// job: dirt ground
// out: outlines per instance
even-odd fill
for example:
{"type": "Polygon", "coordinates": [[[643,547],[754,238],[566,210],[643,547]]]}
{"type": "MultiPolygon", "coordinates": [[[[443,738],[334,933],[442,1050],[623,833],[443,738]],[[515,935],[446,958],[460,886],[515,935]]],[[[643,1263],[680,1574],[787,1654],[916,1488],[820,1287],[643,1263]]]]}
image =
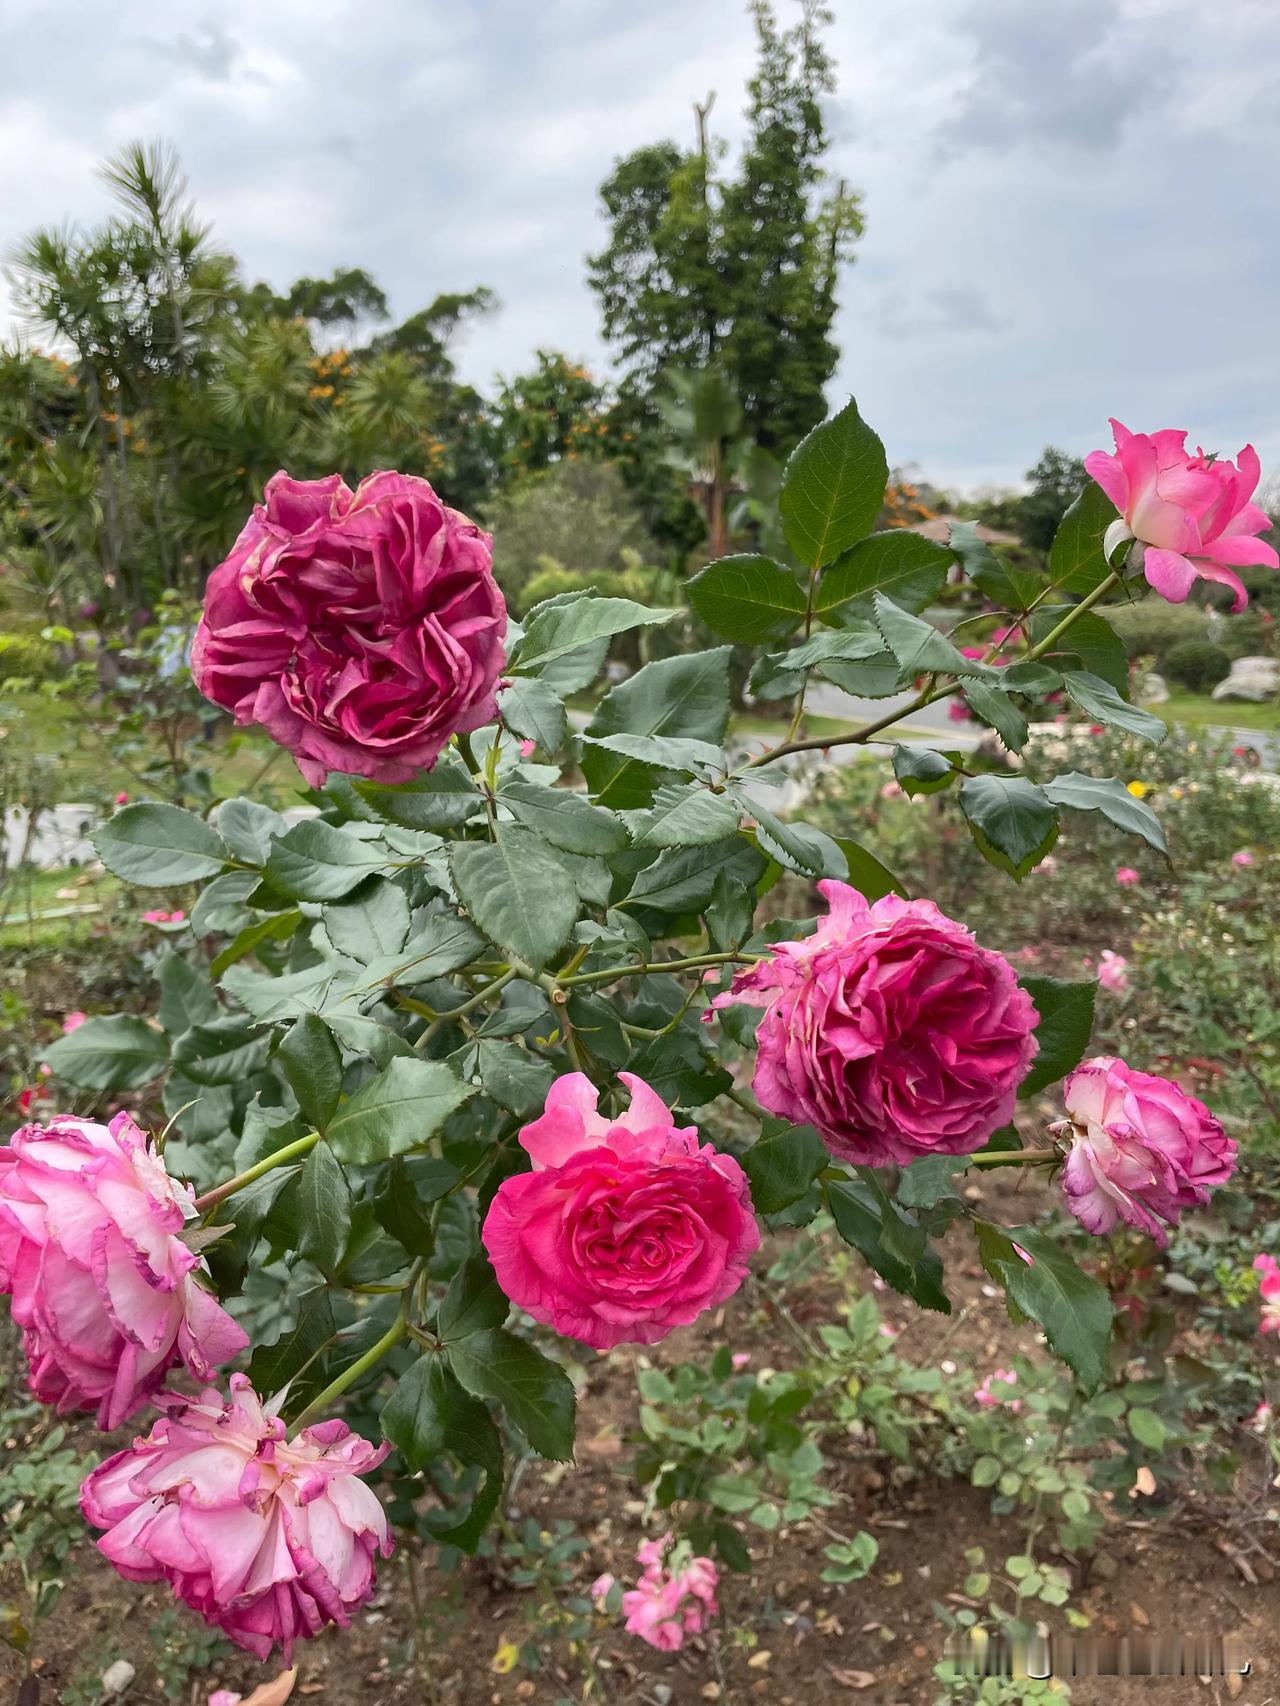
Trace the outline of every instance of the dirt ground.
{"type": "MultiPolygon", "coordinates": [[[[932,1706],[944,1634],[930,1605],[962,1590],[965,1548],[980,1546],[995,1560],[1021,1548],[1017,1519],[992,1520],[989,1495],[953,1480],[880,1474],[863,1453],[824,1446],[837,1494],[840,1529],[868,1528],[881,1549],[870,1578],[844,1587],[819,1581],[828,1535],[812,1520],[768,1534],[752,1529],[753,1572],[722,1577],[723,1630],[662,1656],[617,1628],[596,1654],[602,1694],[585,1696],[582,1666],[566,1652],[551,1646],[540,1671],[494,1669],[499,1647],[528,1639],[524,1595],[501,1582],[484,1560],[470,1560],[447,1581],[406,1549],[384,1569],[377,1597],[346,1634],[332,1631],[301,1649],[295,1701],[364,1706],[499,1706],[528,1701],[554,1706],[597,1698],[623,1706],[688,1706],[707,1700],[793,1706],[849,1701],[865,1706],[932,1706]],[[741,1628],[755,1632],[753,1649],[733,1638],[741,1628]],[[415,1650],[415,1600],[424,1622],[415,1650]]],[[[1072,1569],[1073,1604],[1090,1614],[1097,1633],[1239,1634],[1253,1670],[1244,1680],[1101,1679],[1070,1684],[1076,1706],[1134,1706],[1158,1698],[1265,1706],[1280,1697],[1280,1582],[1270,1578],[1270,1563],[1201,1515],[1154,1519],[1119,1509],[1091,1560],[1058,1559],[1072,1569]]],[[[514,1505],[545,1528],[567,1520],[591,1543],[578,1565],[579,1592],[606,1568],[630,1580],[642,1509],[627,1474],[637,1406],[632,1361],[625,1352],[593,1364],[580,1399],[579,1449],[573,1469],[533,1462],[517,1486],[514,1505]]],[[[87,1545],[40,1643],[41,1700],[60,1701],[71,1679],[116,1642],[139,1667],[127,1700],[140,1706],[165,1700],[147,1660],[145,1627],[171,1604],[167,1593],[124,1585],[87,1545]]],[[[915,1363],[929,1363],[964,1347],[992,1367],[1014,1350],[1038,1354],[1028,1331],[1011,1326],[1000,1297],[987,1296],[970,1252],[958,1245],[947,1263],[956,1316],[926,1315],[882,1292],[884,1316],[904,1329],[899,1349],[915,1363]]],[[[757,1293],[744,1290],[723,1315],[686,1330],[649,1353],[658,1364],[702,1359],[726,1339],[760,1365],[788,1357],[757,1293]]],[[[250,1691],[274,1673],[241,1655],[219,1662],[171,1698],[202,1706],[214,1686],[250,1691]]],[[[831,1317],[831,1301],[819,1279],[791,1298],[796,1319],[814,1324],[831,1317]]],[[[986,1206],[1011,1221],[1027,1217],[1032,1203],[1008,1201],[1009,1186],[984,1179],[986,1206]]],[[[6,1676],[9,1700],[22,1674],[10,1659],[6,1676]]]]}

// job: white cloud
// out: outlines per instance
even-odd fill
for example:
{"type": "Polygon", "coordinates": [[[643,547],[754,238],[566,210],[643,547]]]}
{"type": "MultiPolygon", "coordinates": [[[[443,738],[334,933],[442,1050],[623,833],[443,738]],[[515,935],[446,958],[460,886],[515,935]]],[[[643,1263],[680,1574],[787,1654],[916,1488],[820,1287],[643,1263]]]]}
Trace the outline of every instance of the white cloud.
{"type": "MultiPolygon", "coordinates": [[[[866,194],[867,235],[843,285],[833,401],[854,391],[897,461],[916,461],[933,480],[976,483],[1016,479],[1050,439],[1078,451],[1102,442],[1110,412],[1137,426],[1187,425],[1195,437],[1233,452],[1246,437],[1280,458],[1280,415],[1272,284],[1280,259],[1275,176],[1262,165],[1280,114],[1280,9],[1273,0],[1234,0],[1209,12],[1196,0],[935,0],[891,8],[835,0],[840,91],[831,108],[832,170],[866,194]]],[[[616,156],[650,139],[692,136],[691,103],[716,89],[715,127],[736,145],[754,47],[741,0],[655,0],[630,8],[609,0],[473,0],[232,0],[177,16],[165,0],[63,1],[9,0],[0,87],[0,247],[37,225],[101,217],[107,199],[92,170],[102,155],[134,136],[170,136],[180,149],[198,205],[253,277],[287,280],[341,265],[367,265],[405,315],[442,290],[491,284],[505,308],[469,336],[460,359],[474,381],[518,368],[540,344],[600,364],[604,354],[582,258],[602,241],[595,191],[616,156]]]]}

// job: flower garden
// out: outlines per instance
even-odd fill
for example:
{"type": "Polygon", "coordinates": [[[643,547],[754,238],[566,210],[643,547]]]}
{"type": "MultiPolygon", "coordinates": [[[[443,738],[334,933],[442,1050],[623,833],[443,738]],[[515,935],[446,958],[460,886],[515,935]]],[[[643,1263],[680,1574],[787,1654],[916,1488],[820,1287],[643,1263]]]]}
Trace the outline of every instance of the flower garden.
{"type": "Polygon", "coordinates": [[[945,545],[877,525],[890,475],[881,442],[851,402],[801,440],[780,483],[777,552],[712,559],[674,606],[569,589],[512,615],[493,572],[494,540],[416,475],[271,480],[206,591],[189,662],[199,694],[294,757],[301,816],[247,792],[192,807],[126,793],[91,836],[129,930],[127,987],[69,989],[61,1014],[31,1019],[30,1063],[0,1161],[0,1279],[15,1331],[7,1386],[6,1637],[26,1699],[109,1700],[111,1665],[83,1662],[91,1637],[138,1698],[627,1701],[745,1699],[1024,1700],[1091,1684],[974,1675],[957,1656],[995,1640],[1240,1635],[1259,1666],[1275,1659],[1275,1345],[1280,1334],[1280,1034],[1275,1025],[1278,792],[1228,738],[1189,735],[1136,705],[1109,612],[1220,583],[1243,609],[1241,570],[1276,569],[1255,457],[1190,454],[1182,432],[1113,433],[1039,570],[1010,565],[958,524],[945,545]],[[892,706],[860,724],[812,733],[805,701],[819,681],[892,706]],[[913,717],[946,700],[992,732],[975,747],[914,740],[913,717]],[[685,623],[705,637],[602,675],[616,645],[685,623]],[[744,735],[733,708],[741,686],[786,712],[778,733],[744,735]],[[967,601],[950,629],[925,615],[948,585],[967,601]]]}

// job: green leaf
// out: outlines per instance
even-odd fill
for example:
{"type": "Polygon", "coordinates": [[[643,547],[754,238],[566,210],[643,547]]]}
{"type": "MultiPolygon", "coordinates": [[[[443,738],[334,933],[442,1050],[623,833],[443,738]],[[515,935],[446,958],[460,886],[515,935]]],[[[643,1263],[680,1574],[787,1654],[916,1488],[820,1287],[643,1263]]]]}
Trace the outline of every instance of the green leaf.
{"type": "Polygon", "coordinates": [[[510,1302],[501,1289],[486,1255],[480,1254],[471,1258],[460,1267],[451,1280],[437,1318],[437,1335],[444,1343],[451,1343],[479,1332],[503,1328],[510,1309],[510,1302]]]}
{"type": "Polygon", "coordinates": [[[714,891],[717,877],[722,873],[746,890],[753,888],[765,871],[765,861],[751,844],[737,834],[710,845],[669,849],[638,873],[623,905],[627,908],[640,905],[673,914],[696,911],[709,902],[714,891]]]}
{"type": "MultiPolygon", "coordinates": [[[[1105,679],[1120,692],[1126,691],[1129,671],[1128,655],[1123,642],[1106,620],[1094,610],[1073,616],[1072,625],[1046,656],[1050,660],[1078,657],[1086,670],[1105,679]]],[[[1029,625],[1033,642],[1040,645],[1076,607],[1069,605],[1041,608],[1031,617],[1029,625]]]]}
{"type": "Polygon", "coordinates": [[[532,740],[543,753],[550,756],[559,752],[564,743],[567,729],[566,709],[560,696],[543,680],[515,679],[501,693],[499,703],[501,720],[510,732],[520,738],[532,740]]]}
{"type": "Polygon", "coordinates": [[[1008,697],[1003,683],[972,682],[965,685],[965,696],[973,712],[992,726],[1010,751],[1021,754],[1029,736],[1029,727],[1027,719],[1008,697]]]}
{"type": "Polygon", "coordinates": [[[846,859],[849,870],[848,880],[870,902],[892,892],[909,899],[907,889],[901,881],[871,853],[847,837],[837,837],[837,842],[846,859]]]}
{"type": "Polygon", "coordinates": [[[1025,661],[1008,665],[1001,670],[1000,680],[1006,691],[1021,693],[1034,696],[1040,696],[1062,689],[1062,678],[1059,672],[1040,663],[1025,661]]]}
{"type": "Polygon", "coordinates": [[[104,865],[113,874],[134,885],[145,887],[169,887],[198,881],[218,874],[229,859],[228,849],[213,828],[196,814],[170,804],[144,803],[124,806],[89,837],[104,865]]]}
{"type": "Polygon", "coordinates": [[[45,1056],[55,1075],[70,1084],[89,1089],[125,1091],[141,1089],[159,1075],[169,1061],[169,1043],[164,1033],[140,1018],[128,1014],[90,1018],[70,1034],[59,1038],[45,1050],[45,1056]]]}
{"type": "Polygon", "coordinates": [[[1050,977],[1026,977],[1019,980],[1031,997],[1040,1016],[1036,1031],[1038,1051],[1030,1070],[1019,1089],[1019,1097],[1028,1098],[1061,1079],[1078,1065],[1088,1047],[1092,1029],[1097,983],[1092,981],[1071,982],[1050,977]]]}
{"type": "Polygon", "coordinates": [[[317,1130],[324,1131],[337,1109],[342,1091],[343,1071],[340,1051],[329,1027],[315,1013],[308,1013],[298,1020],[283,1038],[277,1051],[277,1057],[304,1117],[317,1130]]]}
{"type": "Polygon", "coordinates": [[[949,529],[949,543],[952,551],[960,560],[966,576],[999,608],[1014,612],[1025,610],[1044,588],[1042,575],[1013,565],[978,537],[976,523],[952,522],[949,529]]]}
{"type": "Polygon", "coordinates": [[[341,903],[326,906],[322,913],[326,934],[337,951],[365,965],[378,956],[393,955],[404,946],[410,928],[411,916],[407,897],[402,889],[383,877],[374,877],[360,887],[356,894],[341,903]]]}
{"type": "Polygon", "coordinates": [[[830,1160],[830,1154],[812,1127],[800,1125],[758,1140],[740,1159],[750,1183],[753,1206],[758,1214],[772,1214],[778,1212],[804,1196],[817,1175],[830,1160]]]}
{"type": "Polygon", "coordinates": [[[956,1197],[955,1176],[964,1163],[954,1156],[940,1155],[926,1157],[901,1170],[896,1195],[899,1204],[908,1208],[930,1208],[939,1202],[956,1197]]]}
{"type": "Polygon", "coordinates": [[[948,759],[936,749],[902,744],[894,746],[892,762],[895,777],[909,796],[934,793],[946,788],[956,779],[956,773],[948,759]]]}
{"type": "Polygon", "coordinates": [[[483,809],[483,797],[476,788],[461,760],[454,753],[444,753],[431,771],[405,784],[381,784],[360,779],[354,782],[355,792],[385,820],[410,829],[440,831],[458,827],[483,809]]]}
{"type": "Polygon", "coordinates": [[[1130,794],[1125,784],[1119,778],[1099,778],[1076,772],[1069,772],[1042,784],[1045,794],[1054,804],[1080,810],[1097,810],[1119,829],[1139,835],[1158,851],[1167,854],[1168,849],[1162,825],[1153,809],[1130,794]]]}
{"type": "Polygon", "coordinates": [[[358,1165],[372,1163],[424,1145],[459,1106],[475,1093],[472,1086],[462,1084],[445,1064],[406,1057],[393,1058],[382,1072],[361,1087],[330,1122],[327,1135],[336,1156],[345,1163],[358,1165]]]}
{"type": "Polygon", "coordinates": [[[330,902],[346,896],[388,859],[385,850],[356,838],[315,818],[299,822],[273,844],[263,875],[275,891],[292,899],[330,902]]]}
{"type": "MultiPolygon", "coordinates": [[[[653,661],[607,692],[586,731],[589,736],[632,734],[702,740],[721,747],[727,730],[730,708],[729,675],[730,647],[653,661]]],[[[590,747],[583,752],[582,769],[597,803],[617,810],[649,805],[655,786],[651,770],[639,761],[590,747]]]]}
{"type": "Polygon", "coordinates": [[[704,906],[704,917],[711,940],[719,951],[737,950],[752,935],[755,904],[755,893],[745,889],[727,872],[723,870],[717,874],[708,903],[704,906]]]}
{"type": "Polygon", "coordinates": [[[853,399],[837,414],[813,429],[802,441],[786,462],[780,501],[782,523],[789,546],[801,563],[813,569],[831,563],[870,531],[882,505],[889,471],[881,440],[861,418],[853,399]]]}
{"type": "Polygon", "coordinates": [[[450,863],[457,892],[477,925],[495,943],[539,971],[566,942],[578,915],[578,897],[565,878],[564,869],[541,838],[521,826],[504,827],[497,842],[458,842],[450,850],[450,863]]]}
{"type": "Polygon", "coordinates": [[[252,1032],[242,1016],[227,1014],[191,1028],[175,1041],[172,1051],[172,1060],[192,1082],[204,1085],[239,1085],[261,1070],[266,1063],[270,1039],[266,1032],[252,1032]]]}
{"type": "Polygon", "coordinates": [[[1068,670],[1062,672],[1064,684],[1069,695],[1080,708],[1101,722],[1119,727],[1153,744],[1161,742],[1168,733],[1168,727],[1159,716],[1129,704],[1108,681],[1090,673],[1068,670]]]}
{"type": "Polygon", "coordinates": [[[993,1230],[1009,1245],[1021,1246],[1033,1260],[1028,1266],[1011,1247],[1007,1252],[999,1242],[990,1252],[989,1268],[997,1269],[1015,1305],[1043,1328],[1051,1346],[1062,1356],[1088,1390],[1097,1387],[1106,1376],[1113,1314],[1109,1294],[1099,1282],[1086,1274],[1057,1242],[1031,1227],[993,1230]]]}
{"type": "Polygon", "coordinates": [[[567,789],[548,787],[515,779],[504,784],[499,797],[500,803],[508,807],[519,821],[542,836],[550,844],[570,852],[591,855],[604,855],[621,850],[628,842],[625,826],[612,812],[591,805],[584,796],[567,789]]]}
{"type": "Polygon", "coordinates": [[[411,1470],[428,1469],[443,1451],[450,1452],[464,1464],[482,1470],[485,1480],[474,1495],[469,1514],[460,1521],[451,1520],[451,1513],[432,1508],[423,1519],[436,1542],[474,1552],[497,1505],[501,1493],[503,1468],[501,1439],[485,1404],[464,1392],[442,1357],[428,1352],[403,1375],[382,1414],[383,1435],[399,1448],[411,1470]]]}
{"type": "Polygon", "coordinates": [[[1149,1408],[1139,1406],[1128,1410],[1127,1425],[1132,1436],[1140,1444],[1156,1452],[1163,1451],[1167,1437],[1167,1429],[1158,1414],[1149,1408]]]}
{"type": "Polygon", "coordinates": [[[1116,506],[1091,479],[1066,512],[1054,536],[1049,555],[1049,575],[1054,588],[1082,597],[1095,590],[1111,572],[1103,552],[1103,537],[1108,526],[1117,519],[1116,506]]]}
{"type": "Polygon", "coordinates": [[[313,1149],[303,1165],[297,1187],[296,1204],[299,1232],[298,1247],[300,1254],[309,1259],[327,1275],[332,1275],[341,1264],[351,1230],[351,1195],[344,1171],[327,1142],[322,1141],[313,1149]]]}
{"type": "Polygon", "coordinates": [[[294,1325],[271,1344],[255,1348],[246,1372],[255,1391],[265,1397],[273,1396],[290,1383],[290,1408],[301,1408],[307,1395],[318,1391],[323,1384],[323,1360],[318,1354],[335,1335],[335,1326],[327,1284],[322,1284],[305,1293],[299,1300],[294,1325]],[[305,1364],[309,1365],[305,1377],[295,1382],[305,1364]]]}
{"type": "Polygon", "coordinates": [[[980,675],[984,667],[967,658],[932,624],[901,609],[881,593],[876,593],[873,599],[876,623],[905,675],[946,674],[964,677],[980,675]]]}
{"type": "Polygon", "coordinates": [[[572,1455],[576,1404],[573,1385],[563,1368],[528,1343],[501,1328],[473,1333],[449,1346],[449,1362],[461,1385],[474,1396],[500,1402],[508,1418],[540,1455],[558,1461],[569,1461],[572,1455]]]}
{"type": "Polygon", "coordinates": [[[668,847],[702,845],[721,840],[737,831],[742,808],[732,800],[698,785],[668,783],[657,789],[651,808],[624,813],[624,817],[634,845],[638,847],[668,847]]]}
{"type": "Polygon", "coordinates": [[[823,573],[815,601],[815,614],[826,623],[842,623],[853,614],[871,614],[873,595],[878,592],[906,611],[918,612],[937,598],[945,584],[954,553],[924,536],[904,529],[874,534],[861,540],[823,573]]]}
{"type": "Polygon", "coordinates": [[[180,955],[171,952],[165,955],[160,965],[158,975],[160,990],[159,1016],[166,1033],[174,1039],[194,1025],[211,1020],[219,1011],[217,1000],[207,978],[180,955]]]}
{"type": "Polygon", "coordinates": [[[1057,813],[1040,788],[1025,778],[982,774],[965,778],[960,789],[960,804],[983,856],[1021,881],[1049,851],[1058,833],[1057,813]]]}
{"type": "Polygon", "coordinates": [[[522,1118],[529,1118],[541,1111],[555,1076],[554,1070],[549,1063],[540,1059],[518,1044],[481,1038],[476,1046],[479,1078],[484,1092],[501,1107],[522,1118]]]}
{"type": "Polygon", "coordinates": [[[590,643],[642,626],[666,623],[679,613],[678,609],[651,608],[624,598],[588,596],[567,604],[542,606],[532,613],[507,662],[507,672],[514,674],[534,672],[590,643]]]}
{"type": "Polygon", "coordinates": [[[223,973],[243,959],[253,954],[266,941],[285,941],[296,932],[301,920],[301,913],[295,908],[261,917],[241,930],[233,939],[209,964],[209,976],[220,981],[223,973]]]}
{"type": "Polygon", "coordinates": [[[657,768],[696,774],[701,771],[725,771],[729,767],[724,749],[709,742],[671,736],[654,736],[619,733],[601,736],[586,735],[584,739],[589,744],[657,768]]]}
{"type": "Polygon", "coordinates": [[[828,1188],[828,1205],[838,1231],[894,1289],[912,1297],[927,1308],[950,1314],[951,1306],[942,1285],[942,1263],[923,1230],[901,1212],[879,1183],[867,1180],[864,1172],[858,1179],[831,1183],[828,1188]]]}
{"type": "Polygon", "coordinates": [[[813,826],[798,822],[786,822],[767,810],[756,800],[748,804],[757,822],[757,839],[763,850],[785,867],[804,875],[846,880],[849,866],[838,842],[813,826]]]}
{"type": "Polygon", "coordinates": [[[434,1247],[434,1231],[430,1205],[444,1197],[458,1184],[462,1174],[450,1163],[430,1156],[412,1157],[399,1156],[392,1160],[387,1170],[385,1184],[373,1198],[373,1209],[379,1225],[411,1255],[430,1257],[434,1247]]]}
{"type": "Polygon", "coordinates": [[[216,829],[233,856],[247,864],[260,868],[268,858],[272,840],[284,834],[288,826],[285,819],[276,811],[255,801],[240,798],[221,801],[216,810],[216,829]]]}
{"type": "Polygon", "coordinates": [[[696,614],[718,635],[737,644],[753,645],[786,637],[796,629],[806,612],[806,597],[793,572],[765,556],[739,555],[717,559],[692,578],[687,585],[689,602],[696,614]]]}

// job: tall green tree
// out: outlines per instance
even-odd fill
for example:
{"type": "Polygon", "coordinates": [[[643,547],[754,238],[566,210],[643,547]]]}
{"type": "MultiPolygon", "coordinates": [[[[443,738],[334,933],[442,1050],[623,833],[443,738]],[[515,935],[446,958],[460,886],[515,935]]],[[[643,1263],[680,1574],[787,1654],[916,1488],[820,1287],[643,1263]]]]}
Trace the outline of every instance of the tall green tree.
{"type": "Polygon", "coordinates": [[[619,160],[600,192],[610,231],[609,243],[588,261],[589,277],[601,305],[605,333],[617,351],[625,389],[647,398],[671,369],[720,365],[740,402],[747,430],[756,443],[784,454],[823,416],[823,389],[839,358],[831,333],[839,271],[863,230],[860,198],[842,183],[832,183],[823,165],[828,143],[822,102],[834,87],[833,67],[821,35],[832,16],[819,0],[803,0],[796,24],[781,28],[770,0],[753,0],[750,8],[757,35],[759,64],[748,88],[748,137],[735,173],[720,177],[725,148],[710,132],[711,98],[696,108],[696,141],[688,152],[670,141],[648,145],[619,160]]]}

